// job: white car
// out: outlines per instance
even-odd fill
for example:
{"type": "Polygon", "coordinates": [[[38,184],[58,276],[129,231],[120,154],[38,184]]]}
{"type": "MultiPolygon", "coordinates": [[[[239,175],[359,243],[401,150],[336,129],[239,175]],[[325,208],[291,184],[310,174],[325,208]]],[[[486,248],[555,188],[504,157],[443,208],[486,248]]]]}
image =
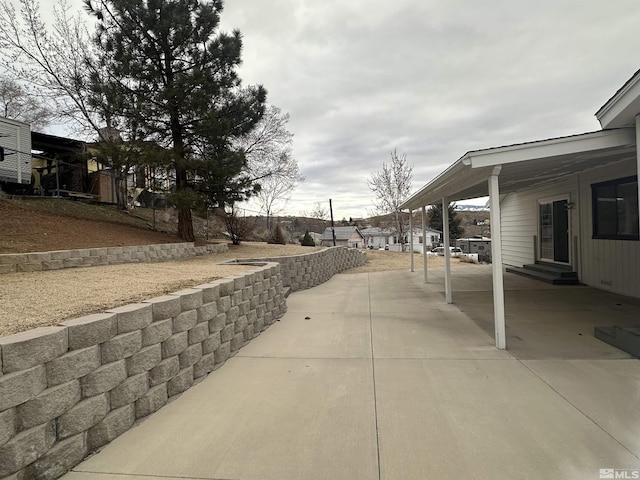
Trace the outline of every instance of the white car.
{"type": "MultiPolygon", "coordinates": [[[[445,251],[444,247],[437,247],[426,253],[429,255],[433,255],[444,256],[445,251]]],[[[451,257],[458,257],[462,256],[463,252],[459,247],[449,247],[451,257]]]]}

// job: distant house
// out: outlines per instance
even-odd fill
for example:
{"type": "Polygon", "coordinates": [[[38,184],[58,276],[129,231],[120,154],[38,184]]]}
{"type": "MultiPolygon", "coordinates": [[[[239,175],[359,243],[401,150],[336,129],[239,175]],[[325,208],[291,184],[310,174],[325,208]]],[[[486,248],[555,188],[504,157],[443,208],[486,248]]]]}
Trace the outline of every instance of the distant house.
{"type": "MultiPolygon", "coordinates": [[[[425,229],[425,237],[424,241],[426,249],[430,250],[435,247],[440,245],[442,241],[442,232],[440,231],[429,228],[425,229]]],[[[413,228],[413,251],[418,253],[422,253],[423,243],[422,228],[413,228]]],[[[407,235],[407,245],[409,242],[409,235],[407,235]]]]}
{"type": "Polygon", "coordinates": [[[362,230],[361,232],[364,238],[364,247],[369,248],[378,249],[394,243],[394,232],[386,229],[382,229],[377,227],[370,227],[362,230]]]}
{"type": "MultiPolygon", "coordinates": [[[[358,227],[352,226],[342,226],[338,227],[334,227],[335,235],[335,246],[347,246],[353,248],[364,248],[364,238],[358,227]]],[[[327,227],[322,236],[321,246],[333,246],[332,229],[331,227],[327,227]]]]}

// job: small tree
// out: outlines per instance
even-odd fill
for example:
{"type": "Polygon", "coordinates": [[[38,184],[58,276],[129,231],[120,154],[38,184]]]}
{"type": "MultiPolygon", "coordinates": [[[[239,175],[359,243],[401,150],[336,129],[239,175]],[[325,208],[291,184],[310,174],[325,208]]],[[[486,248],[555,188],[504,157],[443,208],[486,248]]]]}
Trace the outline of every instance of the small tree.
{"type": "Polygon", "coordinates": [[[235,245],[240,245],[241,241],[245,240],[253,231],[253,227],[245,217],[241,217],[237,208],[233,206],[230,206],[225,209],[220,209],[220,215],[224,223],[227,232],[234,246],[235,245]]]}
{"type": "Polygon", "coordinates": [[[375,172],[367,182],[370,189],[375,195],[376,199],[374,204],[378,214],[392,214],[398,239],[401,244],[404,252],[404,231],[403,212],[401,212],[400,206],[409,195],[411,188],[411,183],[413,166],[408,163],[405,155],[398,156],[395,148],[391,155],[391,164],[383,163],[382,170],[375,172]]]}
{"type": "Polygon", "coordinates": [[[304,246],[311,246],[315,247],[315,243],[308,230],[307,229],[304,236],[301,241],[301,245],[304,246]]]}
{"type": "Polygon", "coordinates": [[[286,242],[279,224],[277,224],[274,229],[272,234],[267,243],[272,244],[281,244],[285,246],[286,242]]]}
{"type": "MultiPolygon", "coordinates": [[[[462,238],[464,234],[464,230],[461,226],[461,218],[458,217],[455,208],[455,203],[453,203],[448,205],[449,227],[449,236],[451,240],[462,238]]],[[[433,229],[438,230],[443,232],[443,227],[442,204],[437,204],[429,208],[427,215],[427,219],[429,226],[433,229]]]]}

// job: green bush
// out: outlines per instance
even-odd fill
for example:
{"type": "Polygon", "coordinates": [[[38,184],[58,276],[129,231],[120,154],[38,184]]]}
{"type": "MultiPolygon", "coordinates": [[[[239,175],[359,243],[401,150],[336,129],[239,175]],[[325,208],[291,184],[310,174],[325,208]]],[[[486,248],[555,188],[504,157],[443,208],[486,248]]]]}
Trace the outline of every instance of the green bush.
{"type": "Polygon", "coordinates": [[[315,246],[315,243],[313,239],[310,235],[308,229],[301,241],[301,245],[304,246],[315,246]]]}

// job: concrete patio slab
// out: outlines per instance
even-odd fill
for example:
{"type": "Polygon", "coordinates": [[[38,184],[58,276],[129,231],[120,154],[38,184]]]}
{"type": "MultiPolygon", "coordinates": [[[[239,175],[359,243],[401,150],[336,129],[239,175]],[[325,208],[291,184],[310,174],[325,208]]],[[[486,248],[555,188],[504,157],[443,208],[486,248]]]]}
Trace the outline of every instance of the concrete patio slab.
{"type": "Polygon", "coordinates": [[[485,358],[489,359],[512,358],[509,353],[495,348],[495,341],[461,312],[428,311],[418,315],[402,313],[390,314],[372,314],[372,325],[374,352],[375,358],[464,358],[468,359],[485,358]]]}
{"type": "Polygon", "coordinates": [[[211,479],[303,479],[326,478],[345,479],[377,477],[377,457],[372,370],[371,360],[343,359],[255,359],[236,356],[215,373],[137,427],[128,431],[101,451],[73,469],[83,474],[82,479],[105,479],[104,474],[211,479]]]}
{"type": "Polygon", "coordinates": [[[483,265],[453,283],[469,289],[454,293],[454,305],[446,305],[437,284],[438,274],[431,274],[429,284],[423,284],[421,273],[397,272],[337,276],[319,287],[290,295],[287,314],[206,379],[74,469],[65,480],[205,479],[210,480],[280,479],[284,480],[357,479],[369,480],[440,479],[599,479],[599,468],[640,469],[640,411],[640,362],[585,334],[599,312],[607,312],[610,321],[640,312],[633,302],[609,309],[612,298],[582,287],[573,292],[562,287],[528,285],[529,279],[516,280],[508,310],[509,351],[497,351],[492,340],[490,277],[483,265]]]}
{"type": "Polygon", "coordinates": [[[615,361],[599,360],[571,360],[567,361],[547,360],[534,360],[524,361],[523,364],[599,426],[640,458],[640,401],[640,361],[633,359],[615,361]]]}
{"type": "Polygon", "coordinates": [[[546,479],[581,480],[598,477],[599,469],[614,466],[618,468],[638,468],[638,458],[518,362],[514,360],[379,360],[375,361],[377,402],[380,436],[381,479],[423,479],[427,478],[474,479],[546,479]]]}
{"type": "Polygon", "coordinates": [[[253,341],[241,349],[241,355],[249,357],[310,358],[371,358],[370,314],[349,314],[320,312],[309,309],[298,311],[289,310],[285,317],[260,335],[260,341],[253,341]]]}

